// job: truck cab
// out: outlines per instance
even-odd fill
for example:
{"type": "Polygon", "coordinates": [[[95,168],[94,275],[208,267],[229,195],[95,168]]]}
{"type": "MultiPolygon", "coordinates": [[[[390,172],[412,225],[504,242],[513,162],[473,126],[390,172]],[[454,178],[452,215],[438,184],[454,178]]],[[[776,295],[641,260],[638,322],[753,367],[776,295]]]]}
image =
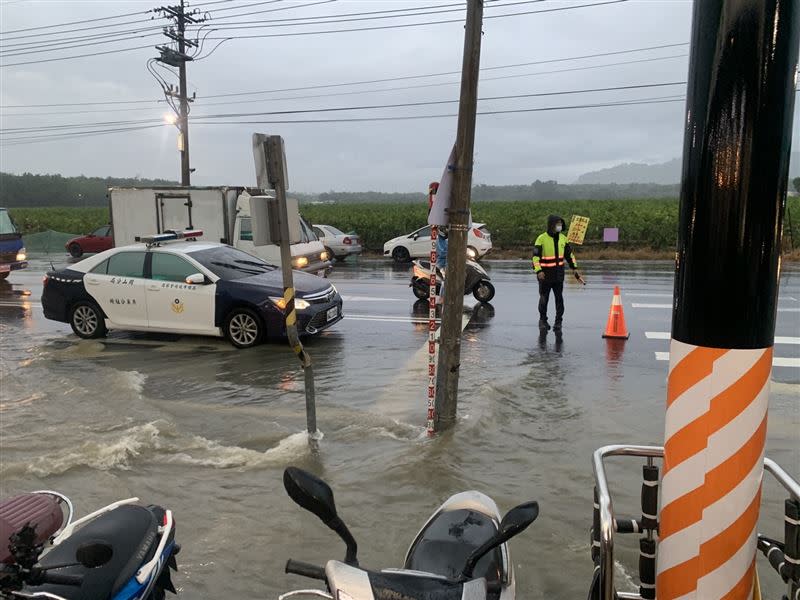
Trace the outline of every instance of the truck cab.
{"type": "Polygon", "coordinates": [[[6,208],[0,208],[0,280],[6,279],[9,276],[11,271],[26,268],[28,265],[26,251],[23,244],[22,236],[17,229],[6,208]]]}
{"type": "MultiPolygon", "coordinates": [[[[330,271],[332,257],[328,256],[324,246],[313,231],[312,227],[300,216],[301,241],[291,245],[292,263],[292,268],[325,277],[330,271]]],[[[253,242],[252,221],[249,202],[250,196],[243,193],[237,200],[236,215],[231,245],[275,265],[280,265],[280,247],[276,245],[255,246],[253,242]]]]}

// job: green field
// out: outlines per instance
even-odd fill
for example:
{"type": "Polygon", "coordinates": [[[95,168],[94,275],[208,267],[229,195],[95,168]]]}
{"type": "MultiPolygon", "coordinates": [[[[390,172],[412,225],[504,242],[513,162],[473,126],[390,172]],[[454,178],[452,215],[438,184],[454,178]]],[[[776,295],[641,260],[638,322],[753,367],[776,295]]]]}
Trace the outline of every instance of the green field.
{"type": "MultiPolygon", "coordinates": [[[[674,199],[658,200],[620,200],[477,202],[472,205],[473,221],[486,223],[491,232],[494,246],[499,249],[527,248],[543,229],[549,214],[559,214],[568,221],[572,215],[582,215],[591,218],[586,244],[601,243],[603,227],[616,227],[620,229],[620,246],[666,250],[675,246],[677,228],[678,202],[674,199]]],[[[396,236],[412,231],[426,224],[427,204],[337,204],[301,205],[302,214],[309,222],[333,225],[346,232],[358,232],[366,249],[370,251],[382,251],[384,242],[396,236]]],[[[55,208],[14,208],[9,211],[24,234],[50,230],[75,234],[86,233],[108,222],[108,211],[104,208],[55,208]]],[[[788,200],[793,229],[795,247],[800,247],[800,198],[795,197],[788,200]]],[[[785,224],[785,240],[788,248],[790,239],[788,217],[785,224]]]]}

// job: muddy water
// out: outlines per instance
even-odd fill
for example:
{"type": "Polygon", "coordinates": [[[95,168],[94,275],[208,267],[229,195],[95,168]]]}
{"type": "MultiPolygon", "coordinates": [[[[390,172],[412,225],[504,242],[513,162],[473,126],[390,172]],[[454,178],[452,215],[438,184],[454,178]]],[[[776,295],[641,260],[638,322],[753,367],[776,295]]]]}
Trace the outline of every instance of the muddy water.
{"type": "MultiPolygon", "coordinates": [[[[502,509],[531,498],[541,502],[541,518],[511,545],[521,598],[583,598],[591,571],[587,539],[591,516],[591,451],[607,443],[661,443],[667,363],[654,358],[667,344],[645,339],[644,331],[669,331],[669,310],[632,307],[632,303],[670,303],[671,277],[668,263],[650,263],[622,269],[590,264],[587,289],[568,285],[566,329],[562,340],[537,338],[534,291],[524,264],[498,263],[491,267],[498,293],[491,308],[473,316],[464,334],[460,415],[456,430],[431,441],[424,436],[424,325],[414,321],[420,314],[406,285],[406,270],[366,262],[341,268],[332,277],[345,299],[346,320],[308,345],[316,365],[319,425],[324,435],[316,452],[310,451],[304,431],[302,375],[289,351],[277,344],[242,353],[215,339],[114,333],[103,342],[78,341],[65,325],[44,321],[37,303],[42,288],[35,270],[14,275],[0,290],[1,377],[0,432],[0,495],[36,488],[55,488],[71,496],[80,514],[122,497],[135,496],[173,508],[183,549],[176,582],[185,598],[267,598],[307,583],[282,572],[287,557],[318,563],[345,555],[343,545],[317,521],[288,500],[281,485],[281,470],[291,463],[314,471],[332,483],[341,514],[359,542],[361,563],[369,567],[400,566],[409,543],[428,514],[451,493],[474,488],[492,495],[502,509]],[[607,345],[600,337],[614,284],[621,284],[631,338],[624,345],[607,345]]],[[[767,451],[795,476],[800,475],[800,369],[775,369],[767,451]]],[[[800,272],[784,273],[778,335],[799,335],[800,272]]],[[[638,463],[622,461],[611,473],[618,510],[636,512],[638,463]]],[[[782,495],[767,483],[763,530],[778,535],[782,495]]],[[[620,582],[636,569],[633,538],[620,553],[620,582]]],[[[774,598],[780,588],[763,566],[761,580],[774,598]]],[[[798,356],[795,347],[776,348],[776,355],[798,356]]]]}

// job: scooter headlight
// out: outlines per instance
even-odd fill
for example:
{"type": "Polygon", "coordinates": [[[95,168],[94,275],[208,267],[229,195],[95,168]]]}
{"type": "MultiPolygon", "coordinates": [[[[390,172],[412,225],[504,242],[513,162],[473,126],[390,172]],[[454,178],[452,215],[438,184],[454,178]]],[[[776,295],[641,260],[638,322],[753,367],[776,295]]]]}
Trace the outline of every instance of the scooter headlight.
{"type": "Polygon", "coordinates": [[[470,259],[475,259],[477,255],[476,251],[474,249],[470,248],[468,248],[467,251],[467,257],[470,259]]]}

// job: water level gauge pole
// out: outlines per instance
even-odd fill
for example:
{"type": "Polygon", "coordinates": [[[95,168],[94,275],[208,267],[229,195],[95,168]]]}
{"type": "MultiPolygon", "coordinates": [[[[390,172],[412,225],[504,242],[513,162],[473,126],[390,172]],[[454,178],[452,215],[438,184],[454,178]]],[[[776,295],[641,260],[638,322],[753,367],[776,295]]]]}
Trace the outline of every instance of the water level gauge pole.
{"type": "Polygon", "coordinates": [[[695,2],[687,104],[666,417],[656,591],[659,600],[681,598],[751,599],[755,582],[755,556],[778,291],[781,227],[786,198],[800,26],[800,0],[699,0],[695,2]]]}

